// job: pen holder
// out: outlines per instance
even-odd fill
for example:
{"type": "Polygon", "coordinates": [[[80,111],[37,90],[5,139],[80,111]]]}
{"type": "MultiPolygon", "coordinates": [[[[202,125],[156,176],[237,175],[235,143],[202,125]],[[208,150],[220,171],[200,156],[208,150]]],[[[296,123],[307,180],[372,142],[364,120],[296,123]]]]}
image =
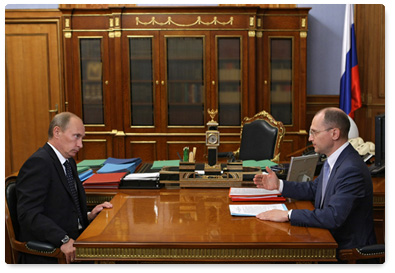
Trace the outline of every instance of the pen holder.
{"type": "Polygon", "coordinates": [[[180,173],[181,171],[186,172],[184,171],[190,172],[194,172],[195,170],[195,162],[189,162],[181,161],[179,165],[179,169],[180,173]]]}

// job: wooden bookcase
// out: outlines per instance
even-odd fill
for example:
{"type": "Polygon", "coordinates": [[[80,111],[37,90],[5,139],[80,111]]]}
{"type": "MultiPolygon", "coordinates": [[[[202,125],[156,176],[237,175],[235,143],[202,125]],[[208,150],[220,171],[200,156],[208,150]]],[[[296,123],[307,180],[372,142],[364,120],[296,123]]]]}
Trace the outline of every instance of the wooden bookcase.
{"type": "MultiPolygon", "coordinates": [[[[198,147],[197,160],[204,161],[206,156],[205,139],[206,123],[210,120],[207,109],[219,109],[218,119],[221,136],[220,152],[236,150],[240,142],[240,125],[243,118],[264,110],[271,112],[276,119],[284,122],[287,131],[282,150],[289,152],[305,147],[307,139],[306,124],[306,45],[308,8],[289,8],[267,9],[253,6],[243,7],[222,7],[149,7],[89,9],[62,9],[66,102],[69,110],[81,116],[86,126],[86,136],[83,148],[78,155],[78,159],[116,157],[140,157],[145,161],[176,159],[184,146],[198,147]]],[[[280,158],[287,156],[283,151],[280,158]]]]}

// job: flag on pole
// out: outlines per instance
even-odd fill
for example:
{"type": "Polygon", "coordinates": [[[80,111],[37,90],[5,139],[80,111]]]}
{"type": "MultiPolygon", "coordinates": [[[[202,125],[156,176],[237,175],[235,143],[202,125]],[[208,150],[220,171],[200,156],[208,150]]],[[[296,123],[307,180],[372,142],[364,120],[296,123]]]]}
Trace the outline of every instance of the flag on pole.
{"type": "Polygon", "coordinates": [[[354,118],[354,111],[362,106],[361,95],[361,91],[360,87],[358,65],[356,47],[355,30],[354,26],[353,11],[353,4],[346,4],[343,39],[342,53],[342,57],[341,70],[342,70],[340,82],[340,108],[347,114],[352,118],[354,118]]]}

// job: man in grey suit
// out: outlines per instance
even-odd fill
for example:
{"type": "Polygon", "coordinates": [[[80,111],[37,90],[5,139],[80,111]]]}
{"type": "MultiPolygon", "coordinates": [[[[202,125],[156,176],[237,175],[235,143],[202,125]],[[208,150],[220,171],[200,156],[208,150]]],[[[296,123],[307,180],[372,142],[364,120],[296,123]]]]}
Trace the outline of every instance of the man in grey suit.
{"type": "Polygon", "coordinates": [[[343,111],[337,108],[325,108],[318,112],[313,119],[310,129],[309,139],[313,144],[315,152],[326,155],[327,159],[320,174],[313,182],[295,182],[279,180],[274,172],[267,168],[268,175],[256,175],[253,182],[259,187],[271,190],[276,189],[282,192],[283,196],[301,200],[314,200],[315,210],[297,210],[285,211],[273,210],[256,215],[258,219],[282,222],[290,221],[292,225],[324,228],[329,230],[337,242],[340,249],[345,249],[359,247],[376,243],[373,221],[373,187],[370,172],[358,153],[348,142],[348,135],[350,124],[348,117],[343,111]]]}
{"type": "MultiPolygon", "coordinates": [[[[19,240],[24,241],[37,241],[48,242],[61,249],[65,256],[67,264],[75,260],[75,250],[73,243],[82,232],[103,208],[111,208],[112,204],[108,202],[98,205],[88,215],[85,192],[79,179],[75,162],[73,158],[82,147],[82,140],[85,135],[85,130],[82,120],[77,116],[68,112],[63,112],[55,116],[50,124],[48,132],[48,142],[31,156],[20,169],[16,183],[18,220],[20,225],[19,240]]],[[[21,253],[18,262],[23,263],[57,263],[56,259],[21,253]]]]}

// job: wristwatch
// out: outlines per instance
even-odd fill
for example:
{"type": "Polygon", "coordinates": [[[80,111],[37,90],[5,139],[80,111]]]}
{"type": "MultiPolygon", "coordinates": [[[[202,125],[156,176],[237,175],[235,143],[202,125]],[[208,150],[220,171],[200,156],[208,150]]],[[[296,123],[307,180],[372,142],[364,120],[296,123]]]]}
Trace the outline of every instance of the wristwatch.
{"type": "Polygon", "coordinates": [[[70,239],[68,235],[65,235],[63,239],[60,241],[64,244],[68,243],[70,239]]]}

